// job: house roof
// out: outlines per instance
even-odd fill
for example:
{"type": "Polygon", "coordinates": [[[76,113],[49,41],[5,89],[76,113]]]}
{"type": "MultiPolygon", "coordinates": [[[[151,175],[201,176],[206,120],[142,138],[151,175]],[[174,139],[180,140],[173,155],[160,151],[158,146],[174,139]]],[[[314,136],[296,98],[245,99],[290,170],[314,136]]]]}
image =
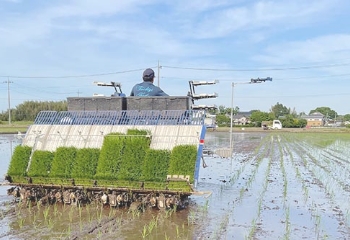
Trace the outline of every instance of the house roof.
{"type": "Polygon", "coordinates": [[[325,116],[321,113],[319,112],[316,112],[312,113],[308,116],[323,116],[321,117],[325,116]]]}
{"type": "Polygon", "coordinates": [[[249,118],[251,116],[252,112],[253,111],[249,111],[245,112],[239,112],[232,117],[235,119],[239,119],[244,117],[249,118]]]}
{"type": "Polygon", "coordinates": [[[303,119],[307,119],[305,120],[310,119],[323,119],[324,117],[324,115],[320,114],[322,115],[318,115],[316,114],[314,115],[304,115],[300,117],[303,119]]]}

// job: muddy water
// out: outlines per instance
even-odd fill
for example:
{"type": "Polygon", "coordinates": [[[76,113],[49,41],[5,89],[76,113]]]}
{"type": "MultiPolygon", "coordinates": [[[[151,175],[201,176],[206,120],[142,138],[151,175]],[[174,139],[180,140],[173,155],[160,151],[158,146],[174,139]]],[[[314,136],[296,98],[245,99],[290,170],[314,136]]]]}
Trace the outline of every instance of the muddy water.
{"type": "MultiPolygon", "coordinates": [[[[113,209],[92,205],[81,208],[74,206],[23,206],[12,203],[12,199],[6,196],[6,186],[0,187],[0,237],[7,239],[350,239],[350,178],[350,137],[341,140],[337,139],[327,146],[320,146],[314,143],[323,136],[310,134],[306,137],[299,134],[272,132],[250,133],[241,131],[233,134],[234,158],[221,158],[216,155],[205,156],[201,166],[197,188],[198,194],[191,196],[189,208],[177,212],[148,210],[142,213],[130,212],[126,209],[113,209]]],[[[13,148],[20,142],[11,135],[0,135],[1,177],[6,173],[13,148]]],[[[207,132],[205,147],[215,150],[229,145],[229,133],[207,132]]]]}
{"type": "MultiPolygon", "coordinates": [[[[7,134],[9,135],[0,135],[0,183],[4,183],[4,178],[7,171],[10,160],[11,159],[14,147],[18,145],[21,141],[13,136],[15,135],[11,135],[7,134]]],[[[6,235],[10,230],[10,227],[6,219],[8,219],[7,218],[4,213],[6,213],[8,203],[13,199],[8,196],[7,196],[6,192],[8,188],[7,186],[2,186],[1,184],[0,189],[0,212],[1,210],[0,219],[0,236],[6,235]]]]}

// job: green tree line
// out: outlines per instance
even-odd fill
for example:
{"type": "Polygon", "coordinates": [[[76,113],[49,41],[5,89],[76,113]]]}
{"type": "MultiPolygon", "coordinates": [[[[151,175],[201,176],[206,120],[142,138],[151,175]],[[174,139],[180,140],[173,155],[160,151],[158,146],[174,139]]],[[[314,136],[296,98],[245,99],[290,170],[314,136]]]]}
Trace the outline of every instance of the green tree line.
{"type": "MultiPolygon", "coordinates": [[[[11,109],[11,120],[16,121],[34,121],[37,115],[40,111],[67,111],[67,101],[26,101],[21,104],[17,105],[15,109],[11,109]]],[[[1,113],[0,116],[0,121],[8,121],[9,119],[9,114],[8,110],[6,111],[1,113]]]]}
{"type": "MultiPolygon", "coordinates": [[[[277,102],[278,103],[272,106],[269,112],[265,112],[258,110],[252,110],[250,118],[251,123],[246,126],[260,127],[262,121],[271,121],[275,119],[280,119],[284,127],[306,127],[306,121],[300,117],[306,113],[296,113],[296,111],[287,107],[282,104],[277,102]]],[[[41,111],[67,111],[67,101],[26,101],[20,104],[13,109],[11,109],[11,121],[34,121],[37,115],[41,111]]],[[[230,117],[232,109],[221,105],[217,109],[210,112],[217,115],[216,119],[218,126],[225,126],[229,127],[231,122],[230,117]]],[[[346,114],[343,116],[338,115],[337,112],[327,107],[319,107],[310,111],[309,114],[320,112],[328,119],[335,119],[345,121],[350,121],[350,114],[346,114]]],[[[0,114],[0,121],[8,121],[9,115],[8,111],[5,111],[0,114]]],[[[232,114],[236,115],[239,111],[239,107],[235,107],[232,114]]]]}
{"type": "MultiPolygon", "coordinates": [[[[261,127],[261,123],[264,121],[271,121],[275,119],[279,119],[282,123],[283,127],[290,128],[301,128],[306,126],[307,121],[300,116],[307,115],[303,112],[298,114],[295,110],[287,107],[282,104],[277,102],[274,106],[272,106],[269,112],[265,112],[258,110],[254,110],[250,111],[251,115],[249,117],[250,123],[244,126],[249,127],[249,126],[256,127],[261,127]]],[[[318,107],[312,110],[308,113],[309,115],[318,112],[324,115],[326,120],[333,120],[350,121],[350,114],[346,114],[342,116],[337,114],[337,112],[328,107],[318,107]]],[[[215,111],[210,112],[217,115],[216,116],[217,125],[223,127],[229,127],[231,123],[230,116],[232,109],[222,105],[215,111]]],[[[233,114],[235,115],[239,113],[239,108],[237,107],[233,109],[233,114]]]]}

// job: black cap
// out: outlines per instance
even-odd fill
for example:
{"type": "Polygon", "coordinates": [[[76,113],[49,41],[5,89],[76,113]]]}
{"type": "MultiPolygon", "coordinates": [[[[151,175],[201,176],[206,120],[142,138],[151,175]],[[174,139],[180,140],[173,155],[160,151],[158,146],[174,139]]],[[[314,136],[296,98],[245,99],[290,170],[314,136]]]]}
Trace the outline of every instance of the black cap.
{"type": "Polygon", "coordinates": [[[149,81],[153,80],[154,76],[155,78],[155,74],[154,72],[151,68],[147,68],[143,73],[143,80],[145,81],[149,81]]]}

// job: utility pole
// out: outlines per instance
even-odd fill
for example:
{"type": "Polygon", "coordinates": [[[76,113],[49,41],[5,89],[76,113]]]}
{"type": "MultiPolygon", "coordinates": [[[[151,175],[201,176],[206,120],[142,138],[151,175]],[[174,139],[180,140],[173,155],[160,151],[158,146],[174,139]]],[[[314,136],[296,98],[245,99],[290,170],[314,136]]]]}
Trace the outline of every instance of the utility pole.
{"type": "Polygon", "coordinates": [[[3,83],[7,83],[8,93],[8,107],[9,121],[9,125],[11,125],[11,111],[10,96],[10,83],[14,83],[10,81],[8,76],[8,80],[3,82],[3,83]]]}
{"type": "Polygon", "coordinates": [[[231,172],[233,172],[233,110],[234,106],[233,102],[234,98],[233,99],[234,89],[235,85],[240,84],[253,84],[262,83],[268,81],[272,81],[272,78],[270,77],[266,77],[268,78],[261,78],[253,79],[253,77],[250,81],[244,82],[236,82],[238,83],[232,82],[231,85],[232,89],[231,102],[231,110],[230,135],[230,142],[231,168],[231,172]]]}
{"type": "Polygon", "coordinates": [[[158,67],[157,65],[158,70],[157,77],[158,83],[158,87],[160,87],[160,70],[162,67],[161,65],[160,67],[159,61],[158,59],[158,67]]]}

